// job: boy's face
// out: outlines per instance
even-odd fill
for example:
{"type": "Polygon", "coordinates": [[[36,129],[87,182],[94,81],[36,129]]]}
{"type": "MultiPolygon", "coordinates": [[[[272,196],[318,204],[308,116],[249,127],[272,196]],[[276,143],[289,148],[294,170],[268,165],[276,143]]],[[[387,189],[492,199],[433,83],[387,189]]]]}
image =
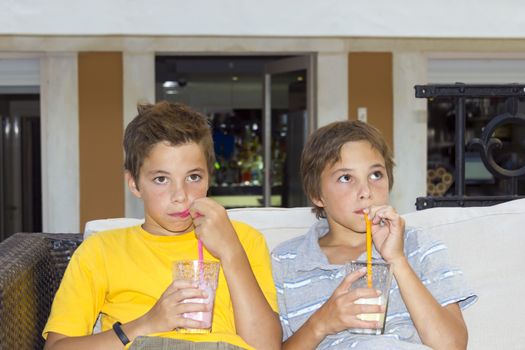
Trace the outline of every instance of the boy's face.
{"type": "Polygon", "coordinates": [[[366,227],[362,210],[373,205],[382,205],[387,203],[389,199],[389,184],[384,159],[378,151],[367,141],[352,141],[343,145],[341,149],[340,160],[331,166],[327,165],[321,175],[321,198],[312,201],[315,205],[324,208],[331,228],[341,226],[356,232],[366,232],[366,227]]]}
{"type": "Polygon", "coordinates": [[[150,233],[160,235],[177,235],[193,230],[193,222],[189,212],[189,208],[195,199],[205,197],[208,189],[209,177],[205,155],[201,147],[195,143],[173,146],[166,142],[162,142],[155,145],[145,159],[139,173],[138,185],[131,176],[127,175],[128,184],[133,194],[144,201],[145,221],[143,228],[150,233]]]}

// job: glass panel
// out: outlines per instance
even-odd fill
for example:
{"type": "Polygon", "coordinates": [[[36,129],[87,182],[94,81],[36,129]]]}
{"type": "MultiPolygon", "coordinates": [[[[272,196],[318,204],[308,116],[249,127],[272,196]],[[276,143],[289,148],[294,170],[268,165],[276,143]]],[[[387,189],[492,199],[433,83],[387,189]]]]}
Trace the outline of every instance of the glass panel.
{"type": "Polygon", "coordinates": [[[308,118],[307,112],[306,69],[296,71],[272,75],[271,92],[272,109],[271,152],[272,166],[271,170],[272,202],[278,201],[285,207],[307,206],[306,198],[302,190],[299,170],[301,153],[307,136],[308,118]]]}
{"type": "MultiPolygon", "coordinates": [[[[453,99],[441,97],[428,100],[428,168],[427,185],[428,195],[435,196],[445,196],[453,194],[454,190],[453,180],[455,159],[454,142],[455,118],[455,104],[453,99]]],[[[493,176],[486,168],[477,150],[466,147],[465,160],[465,194],[471,196],[485,196],[504,195],[509,193],[510,181],[493,176]]],[[[493,118],[511,110],[510,101],[502,97],[492,97],[490,98],[472,98],[466,100],[466,123],[465,138],[466,144],[474,138],[481,138],[484,127],[493,118]]],[[[510,124],[504,124],[497,128],[493,135],[502,141],[502,147],[493,151],[496,163],[502,167],[511,170],[520,168],[525,165],[525,129],[522,125],[510,124]]],[[[519,113],[525,114],[525,99],[519,99],[517,109],[519,113]]],[[[525,180],[520,180],[518,184],[518,194],[525,194],[525,180]]]]}

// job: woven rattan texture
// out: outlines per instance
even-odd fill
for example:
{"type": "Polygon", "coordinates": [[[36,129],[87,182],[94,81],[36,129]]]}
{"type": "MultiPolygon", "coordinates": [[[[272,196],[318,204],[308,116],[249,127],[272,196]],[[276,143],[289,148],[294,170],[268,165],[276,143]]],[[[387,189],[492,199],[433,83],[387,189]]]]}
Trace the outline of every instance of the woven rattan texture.
{"type": "Polygon", "coordinates": [[[73,252],[79,246],[83,235],[75,234],[17,233],[0,243],[0,350],[15,349],[43,349],[44,341],[41,334],[47,320],[55,293],[59,285],[65,269],[73,252]]]}

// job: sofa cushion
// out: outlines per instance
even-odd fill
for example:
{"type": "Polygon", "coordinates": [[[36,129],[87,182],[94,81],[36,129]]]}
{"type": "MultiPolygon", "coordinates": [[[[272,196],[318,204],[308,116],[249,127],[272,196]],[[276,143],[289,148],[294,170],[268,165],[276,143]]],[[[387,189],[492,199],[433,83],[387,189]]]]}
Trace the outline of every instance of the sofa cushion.
{"type": "Polygon", "coordinates": [[[103,231],[120,228],[129,227],[141,224],[144,222],[144,219],[130,218],[110,218],[104,219],[93,220],[86,222],[84,230],[84,239],[93,233],[103,231]]]}
{"type": "Polygon", "coordinates": [[[311,208],[304,207],[294,208],[270,208],[247,208],[231,209],[227,211],[230,219],[244,222],[258,229],[265,237],[270,251],[280,243],[299,235],[305,234],[308,229],[316,220],[316,216],[312,213],[311,208]]]}
{"type": "Polygon", "coordinates": [[[525,266],[525,255],[523,251],[525,240],[524,230],[525,226],[525,198],[489,207],[457,208],[434,208],[404,215],[408,225],[421,227],[448,246],[452,263],[462,269],[469,284],[477,292],[479,299],[476,304],[465,310],[463,314],[469,328],[469,349],[514,349],[525,343],[525,334],[522,330],[520,315],[525,312],[524,303],[520,301],[525,293],[525,279],[521,279],[521,267],[525,266]]]}

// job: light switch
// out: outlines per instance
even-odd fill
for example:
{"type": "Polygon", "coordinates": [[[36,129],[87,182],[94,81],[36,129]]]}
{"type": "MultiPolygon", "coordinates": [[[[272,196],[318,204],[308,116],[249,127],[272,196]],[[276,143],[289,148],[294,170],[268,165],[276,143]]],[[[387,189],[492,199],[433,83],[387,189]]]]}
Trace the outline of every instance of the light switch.
{"type": "Polygon", "coordinates": [[[367,122],[367,108],[365,107],[358,107],[357,110],[357,114],[358,120],[359,120],[363,122],[367,122]]]}

